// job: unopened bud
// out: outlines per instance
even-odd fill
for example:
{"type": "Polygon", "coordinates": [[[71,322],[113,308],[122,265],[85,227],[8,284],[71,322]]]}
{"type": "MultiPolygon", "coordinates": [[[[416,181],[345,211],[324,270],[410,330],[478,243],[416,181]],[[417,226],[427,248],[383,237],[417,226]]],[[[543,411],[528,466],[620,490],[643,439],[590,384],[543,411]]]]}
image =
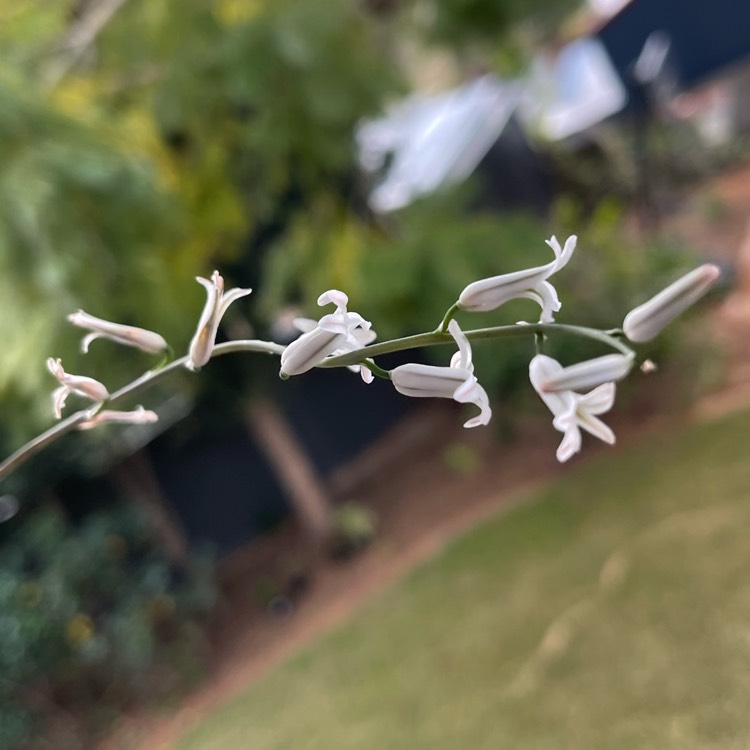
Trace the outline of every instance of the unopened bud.
{"type": "Polygon", "coordinates": [[[410,363],[394,368],[391,372],[391,379],[395,388],[399,393],[411,397],[430,397],[453,398],[456,391],[466,380],[466,371],[454,368],[414,363],[410,363]]]}
{"type": "Polygon", "coordinates": [[[102,424],[112,423],[125,424],[150,424],[158,421],[158,415],[153,411],[144,409],[144,407],[139,405],[135,410],[129,411],[104,410],[99,412],[89,420],[83,422],[78,425],[78,429],[83,430],[87,430],[102,424]]]}
{"type": "Polygon", "coordinates": [[[285,348],[281,355],[281,376],[288,376],[299,375],[312,369],[326,357],[334,352],[347,337],[343,334],[318,327],[304,334],[285,348]]]}
{"type": "Polygon", "coordinates": [[[652,340],[672,321],[706,294],[720,276],[720,269],[714,264],[704,264],[682,277],[645,303],[629,312],[623,323],[623,329],[628,339],[634,342],[640,343],[652,340]]]}
{"type": "Polygon", "coordinates": [[[121,344],[138,348],[149,353],[157,354],[166,350],[168,345],[164,338],[155,332],[140,328],[111,322],[90,315],[82,310],[80,310],[67,316],[68,320],[75,325],[91,331],[82,341],[82,351],[86,353],[91,342],[98,338],[106,338],[121,344]]]}
{"type": "Polygon", "coordinates": [[[539,390],[548,393],[567,391],[579,391],[594,388],[604,383],[612,382],[620,380],[627,376],[633,365],[633,357],[619,354],[612,354],[589,360],[561,369],[557,372],[544,378],[539,385],[539,390]]]}

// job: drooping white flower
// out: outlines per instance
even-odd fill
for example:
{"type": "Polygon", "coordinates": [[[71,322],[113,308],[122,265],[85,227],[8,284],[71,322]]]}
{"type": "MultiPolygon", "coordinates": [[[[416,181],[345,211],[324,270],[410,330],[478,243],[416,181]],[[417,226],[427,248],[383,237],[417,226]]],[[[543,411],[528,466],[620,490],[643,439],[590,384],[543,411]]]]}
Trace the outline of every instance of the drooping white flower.
{"type": "Polygon", "coordinates": [[[492,414],[487,393],[478,382],[473,373],[472,353],[469,342],[456,320],[451,320],[448,329],[459,347],[459,351],[454,354],[449,367],[410,363],[396,367],[390,373],[394,388],[404,395],[414,397],[428,397],[451,398],[460,403],[473,403],[479,407],[480,414],[464,423],[464,427],[469,428],[488,424],[492,414]]]}
{"type": "Polygon", "coordinates": [[[541,306],[540,323],[554,322],[553,313],[562,308],[555,289],[547,279],[566,265],[570,259],[576,247],[577,236],[570,236],[562,248],[554,235],[547,243],[552,248],[556,259],[545,265],[480,280],[470,284],[462,291],[457,303],[460,308],[467,311],[491,311],[513,299],[524,298],[532,299],[541,306]]]}
{"type": "Polygon", "coordinates": [[[61,385],[52,393],[53,411],[56,418],[60,419],[67,397],[71,393],[86,397],[94,401],[100,402],[106,400],[109,394],[105,386],[95,379],[85,376],[72,375],[65,372],[59,358],[55,359],[50,357],[47,361],[47,367],[50,372],[58,381],[61,385]]]}
{"type": "Polygon", "coordinates": [[[132,424],[146,424],[158,422],[158,415],[154,412],[146,409],[140,405],[134,410],[128,411],[104,410],[99,412],[90,419],[79,424],[77,429],[84,430],[91,429],[99,425],[109,423],[132,424]]]}
{"type": "MultiPolygon", "coordinates": [[[[336,304],[336,312],[325,315],[317,322],[305,319],[296,319],[295,324],[304,334],[287,346],[281,355],[281,367],[280,376],[285,377],[301,374],[313,368],[329,355],[359,350],[374,339],[376,335],[371,330],[371,323],[356,313],[347,311],[348,295],[336,289],[324,292],[318,299],[318,305],[336,304]]],[[[364,381],[368,382],[372,381],[372,374],[363,366],[361,370],[364,381]]]]}
{"type": "Polygon", "coordinates": [[[576,391],[595,387],[604,383],[621,380],[627,376],[634,364],[634,357],[620,354],[610,354],[582,362],[568,367],[560,368],[556,374],[551,375],[540,384],[540,389],[547,393],[571,390],[576,391]]]}
{"type": "Polygon", "coordinates": [[[67,316],[68,321],[79,327],[92,331],[83,338],[81,346],[83,353],[87,352],[91,342],[98,338],[106,338],[121,344],[138,348],[149,353],[157,354],[166,350],[168,345],[164,338],[157,333],[137,327],[110,322],[91,315],[81,310],[67,316]]]}
{"type": "Polygon", "coordinates": [[[597,417],[610,410],[613,406],[616,390],[615,384],[611,382],[602,384],[584,395],[571,390],[551,392],[544,389],[543,385],[558,376],[564,369],[556,360],[544,355],[536,355],[530,363],[529,372],[531,383],[553,415],[553,426],[564,435],[556,453],[557,460],[565,462],[581,449],[582,440],[581,428],[608,444],[615,444],[614,432],[597,417]]]}
{"type": "Polygon", "coordinates": [[[706,294],[720,276],[721,272],[718,266],[711,264],[704,264],[683,276],[646,302],[628,313],[623,323],[623,329],[627,338],[634,342],[640,343],[652,340],[671,322],[706,294]]]}
{"type": "Polygon", "coordinates": [[[207,299],[199,321],[197,329],[189,347],[189,357],[185,367],[191,370],[198,370],[209,361],[214,347],[220,321],[231,303],[237,299],[250,294],[252,290],[248,289],[236,288],[224,293],[224,280],[218,271],[214,271],[210,281],[200,276],[195,279],[206,289],[207,299]]]}

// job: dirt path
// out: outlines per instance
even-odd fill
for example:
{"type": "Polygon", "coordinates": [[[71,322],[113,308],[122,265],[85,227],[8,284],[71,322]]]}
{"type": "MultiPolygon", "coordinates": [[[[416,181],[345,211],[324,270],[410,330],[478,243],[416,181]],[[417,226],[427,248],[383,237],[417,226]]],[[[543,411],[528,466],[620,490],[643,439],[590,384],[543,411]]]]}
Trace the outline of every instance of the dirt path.
{"type": "MultiPolygon", "coordinates": [[[[309,558],[299,531],[290,526],[252,545],[223,566],[223,588],[230,605],[224,614],[225,628],[215,636],[216,650],[212,674],[200,688],[185,698],[179,709],[167,715],[123,717],[98,750],[167,750],[183,732],[210,711],[326,631],[345,621],[357,608],[420,563],[436,555],[451,539],[547,483],[553,477],[571,469],[559,466],[553,456],[559,435],[550,429],[546,419],[523,427],[500,445],[492,433],[462,430],[453,405],[439,402],[388,438],[391,454],[409,457],[388,465],[387,472],[351,497],[377,511],[380,525],[379,540],[361,556],[344,564],[318,563],[292,614],[280,620],[258,605],[248,590],[248,575],[279,574],[281,564],[293,573],[295,556],[302,570],[309,558]]],[[[750,217],[750,167],[721,177],[687,203],[683,214],[674,218],[669,227],[703,249],[705,256],[731,262],[741,246],[747,255],[746,286],[715,313],[717,335],[728,354],[727,387],[699,404],[695,412],[698,418],[710,418],[750,403],[750,278],[750,237],[746,223],[750,217]],[[707,193],[721,201],[723,210],[720,226],[712,227],[703,216],[696,220],[707,193]]],[[[614,425],[621,444],[658,426],[655,421],[614,425]]],[[[588,440],[583,456],[572,462],[585,461],[607,449],[588,440]]],[[[659,417],[662,426],[668,415],[659,417]]]]}
{"type": "MultiPolygon", "coordinates": [[[[228,618],[229,631],[218,636],[219,644],[211,677],[196,691],[187,697],[177,711],[167,716],[135,716],[122,718],[109,738],[100,745],[100,750],[166,750],[179,735],[206,713],[331,628],[346,620],[358,606],[383,590],[416,565],[435,556],[446,543],[505,506],[540,487],[550,476],[561,471],[554,459],[555,435],[548,434],[545,441],[530,435],[503,451],[486,435],[466,435],[455,428],[461,421],[449,404],[429,408],[389,440],[410,445],[409,460],[390,467],[386,478],[379,481],[376,489],[358,492],[357,500],[377,510],[380,530],[377,542],[358,557],[345,563],[320,562],[313,573],[312,583],[290,616],[279,620],[249,600],[228,618]],[[469,476],[449,467],[443,455],[451,450],[460,452],[480,467],[469,476]],[[413,441],[420,436],[425,439],[418,454],[413,454],[413,441]]],[[[230,560],[224,573],[225,585],[231,589],[249,571],[270,570],[285,551],[293,556],[295,547],[304,544],[295,528],[288,527],[230,560]]]]}

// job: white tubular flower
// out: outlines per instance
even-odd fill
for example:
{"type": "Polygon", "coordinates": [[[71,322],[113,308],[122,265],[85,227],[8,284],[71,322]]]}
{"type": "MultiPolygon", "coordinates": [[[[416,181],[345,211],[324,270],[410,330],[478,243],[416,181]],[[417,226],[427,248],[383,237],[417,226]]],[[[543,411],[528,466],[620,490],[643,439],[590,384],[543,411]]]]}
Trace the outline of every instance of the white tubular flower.
{"type": "Polygon", "coordinates": [[[634,364],[634,357],[618,354],[611,354],[582,362],[568,367],[562,368],[555,374],[551,375],[539,384],[542,391],[547,393],[571,390],[576,391],[595,387],[608,382],[621,380],[627,376],[634,364]]]}
{"type": "MultiPolygon", "coordinates": [[[[331,352],[331,356],[336,356],[360,349],[375,341],[377,335],[375,331],[361,328],[356,328],[350,333],[357,345],[358,346],[354,346],[350,339],[350,347],[337,349],[331,352]]],[[[318,326],[318,322],[311,319],[297,318],[293,322],[295,327],[303,333],[309,333],[315,330],[318,326]]],[[[350,371],[361,374],[362,380],[369,385],[374,379],[373,373],[364,365],[355,364],[347,366],[350,371]]]]}
{"type": "Polygon", "coordinates": [[[623,323],[623,329],[628,339],[634,342],[640,343],[649,341],[656,337],[668,324],[696,302],[710,289],[720,276],[720,268],[712,264],[704,264],[683,276],[645,303],[635,308],[627,314],[623,323]]]}
{"type": "Polygon", "coordinates": [[[553,426],[565,435],[556,452],[557,461],[565,462],[581,449],[582,439],[581,428],[608,444],[615,444],[615,433],[596,416],[610,410],[613,406],[616,389],[615,384],[610,382],[601,385],[586,394],[580,394],[570,390],[555,392],[545,391],[543,385],[558,376],[564,369],[556,360],[544,355],[536,355],[532,360],[529,367],[529,374],[532,385],[554,416],[553,426]]]}
{"type": "Polygon", "coordinates": [[[135,347],[149,353],[156,354],[163,352],[168,348],[168,344],[162,336],[154,332],[141,328],[110,322],[93,316],[79,309],[76,313],[68,315],[67,320],[77,326],[92,331],[82,339],[81,350],[87,354],[91,342],[98,338],[105,338],[127,346],[135,347]]]}
{"type": "MultiPolygon", "coordinates": [[[[335,312],[324,316],[317,322],[305,319],[295,319],[295,325],[305,333],[286,347],[281,356],[281,377],[301,374],[313,368],[329,355],[359,350],[376,337],[371,330],[371,323],[355,312],[347,312],[348,295],[336,289],[324,292],[318,299],[318,305],[335,304],[337,308],[335,312]]],[[[369,383],[372,379],[372,373],[362,366],[361,371],[364,380],[369,383]]]]}
{"type": "Polygon", "coordinates": [[[553,313],[559,311],[561,305],[555,288],[546,280],[566,265],[570,259],[576,247],[577,237],[572,235],[567,239],[563,249],[554,235],[547,243],[552,249],[556,258],[546,265],[484,279],[471,283],[462,291],[457,303],[460,308],[467,311],[490,311],[496,309],[512,299],[525,298],[531,299],[538,303],[542,309],[539,322],[544,323],[554,322],[553,313]]]}
{"type": "Polygon", "coordinates": [[[480,414],[464,423],[464,427],[469,428],[488,424],[492,415],[487,394],[474,376],[470,343],[457,322],[452,319],[448,329],[459,347],[459,351],[454,354],[448,367],[410,363],[396,367],[391,372],[391,379],[396,390],[406,396],[450,398],[460,403],[474,403],[480,408],[480,414]]]}
{"type": "Polygon", "coordinates": [[[94,401],[101,402],[108,398],[109,394],[105,386],[91,377],[71,375],[65,372],[59,358],[55,359],[50,357],[47,361],[47,367],[50,372],[61,384],[52,394],[53,404],[53,411],[56,418],[60,420],[67,396],[71,393],[86,397],[94,401]]]}
{"type": "Polygon", "coordinates": [[[90,419],[78,425],[78,429],[83,430],[91,429],[99,425],[109,423],[132,424],[146,424],[158,422],[158,417],[156,413],[150,410],[146,410],[143,406],[139,405],[135,410],[127,411],[103,410],[90,419]]]}
{"type": "Polygon", "coordinates": [[[214,271],[210,281],[201,277],[195,279],[207,290],[207,299],[199,321],[197,329],[189,347],[189,357],[185,367],[194,371],[204,366],[210,359],[214,346],[219,324],[228,307],[237,299],[250,294],[252,290],[248,289],[236,288],[224,293],[224,280],[218,271],[214,271]]]}

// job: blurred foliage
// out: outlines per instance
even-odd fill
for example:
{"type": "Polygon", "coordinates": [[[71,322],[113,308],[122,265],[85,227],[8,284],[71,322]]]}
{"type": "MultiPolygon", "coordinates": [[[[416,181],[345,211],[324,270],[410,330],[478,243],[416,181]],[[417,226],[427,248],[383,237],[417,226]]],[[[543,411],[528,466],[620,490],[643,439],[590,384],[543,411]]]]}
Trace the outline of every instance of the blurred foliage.
{"type": "Polygon", "coordinates": [[[432,2],[416,2],[417,20],[423,23],[425,37],[435,42],[452,46],[457,45],[464,49],[471,44],[497,45],[499,41],[507,42],[506,37],[512,32],[518,35],[520,22],[534,26],[539,34],[556,28],[567,15],[581,5],[577,0],[474,0],[436,0],[432,2]]]}
{"type": "Polygon", "coordinates": [[[300,0],[279,0],[273,3],[196,0],[155,0],[125,3],[91,43],[78,50],[81,23],[86,26],[97,3],[7,2],[0,2],[4,23],[0,32],[0,257],[4,269],[0,310],[6,323],[0,377],[0,398],[11,406],[4,410],[4,441],[10,446],[46,420],[51,381],[42,364],[46,355],[62,356],[69,372],[94,372],[112,388],[141,371],[112,357],[110,344],[96,345],[85,362],[76,351],[79,335],[64,322],[64,314],[81,307],[98,316],[159,330],[180,353],[191,337],[204,294],[192,278],[241,255],[254,232],[283,215],[290,194],[299,202],[320,191],[335,191],[353,167],[352,130],[358,119],[379,109],[384,96],[399,89],[399,77],[391,61],[381,55],[368,17],[344,0],[325,0],[313,6],[300,0]]]}
{"type": "Polygon", "coordinates": [[[205,616],[215,601],[210,559],[193,554],[186,568],[178,570],[164,558],[143,520],[131,509],[102,512],[92,516],[75,529],[49,506],[28,517],[4,524],[0,558],[0,744],[7,749],[25,737],[31,726],[61,710],[78,710],[96,705],[98,711],[154,700],[186,685],[202,671],[206,647],[203,631],[205,616]]]}
{"type": "Polygon", "coordinates": [[[375,540],[378,529],[378,521],[375,512],[368,507],[356,501],[348,501],[334,508],[332,523],[332,536],[330,542],[330,553],[334,559],[341,560],[347,559],[360,552],[375,540]]]}
{"type": "Polygon", "coordinates": [[[597,206],[603,195],[640,208],[642,214],[653,223],[673,212],[691,189],[726,170],[747,162],[750,155],[750,144],[744,138],[736,138],[722,144],[707,144],[693,120],[669,121],[633,119],[617,126],[605,125],[591,130],[586,141],[572,148],[565,144],[547,144],[547,151],[552,161],[561,191],[589,210],[597,206]]]}

